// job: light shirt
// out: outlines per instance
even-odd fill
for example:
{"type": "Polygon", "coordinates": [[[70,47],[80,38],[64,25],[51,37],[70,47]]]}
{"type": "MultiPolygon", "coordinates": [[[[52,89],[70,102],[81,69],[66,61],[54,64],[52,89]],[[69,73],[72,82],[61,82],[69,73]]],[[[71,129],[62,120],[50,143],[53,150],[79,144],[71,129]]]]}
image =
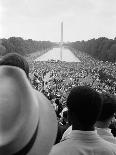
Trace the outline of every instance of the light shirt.
{"type": "Polygon", "coordinates": [[[116,145],[106,141],[100,137],[97,133],[97,131],[88,131],[72,130],[72,131],[67,137],[67,139],[53,146],[53,147],[49,155],[116,155],[116,145]]]}
{"type": "Polygon", "coordinates": [[[69,126],[67,130],[63,133],[61,141],[63,141],[68,138],[66,137],[71,133],[72,129],[72,125],[70,126],[69,126]]]}
{"type": "Polygon", "coordinates": [[[102,138],[105,140],[110,142],[116,144],[116,139],[111,132],[111,129],[107,128],[96,128],[97,132],[100,136],[102,138]]]}

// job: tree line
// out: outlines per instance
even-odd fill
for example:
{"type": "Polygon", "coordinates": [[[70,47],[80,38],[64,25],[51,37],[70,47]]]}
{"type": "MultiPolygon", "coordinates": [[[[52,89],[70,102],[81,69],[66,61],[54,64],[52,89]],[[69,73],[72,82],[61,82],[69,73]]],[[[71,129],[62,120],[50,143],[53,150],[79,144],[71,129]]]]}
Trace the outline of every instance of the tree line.
{"type": "Polygon", "coordinates": [[[7,39],[4,39],[6,38],[0,39],[0,55],[2,56],[8,53],[17,53],[22,55],[25,56],[32,53],[39,51],[40,53],[40,54],[46,50],[53,48],[55,45],[56,44],[49,41],[35,41],[31,39],[25,40],[23,38],[19,37],[11,37],[7,39]]]}
{"type": "Polygon", "coordinates": [[[69,43],[66,45],[70,48],[78,51],[78,50],[86,53],[99,60],[105,61],[116,62],[116,38],[114,39],[110,39],[103,37],[101,37],[97,39],[93,39],[86,41],[78,41],[69,43]]]}

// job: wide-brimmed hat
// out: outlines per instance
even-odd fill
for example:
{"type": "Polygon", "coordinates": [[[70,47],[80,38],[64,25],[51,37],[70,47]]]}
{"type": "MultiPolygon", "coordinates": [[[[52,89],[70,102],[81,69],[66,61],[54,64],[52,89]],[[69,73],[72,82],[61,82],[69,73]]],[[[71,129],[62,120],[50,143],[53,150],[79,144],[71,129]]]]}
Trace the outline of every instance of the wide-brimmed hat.
{"type": "Polygon", "coordinates": [[[17,53],[9,53],[5,55],[4,55],[0,61],[0,65],[2,65],[15,66],[20,68],[24,70],[28,78],[29,76],[29,65],[26,59],[21,55],[17,53]]]}
{"type": "Polygon", "coordinates": [[[41,93],[35,90],[31,85],[24,71],[21,69],[17,67],[12,66],[0,66],[0,155],[47,155],[49,152],[55,140],[57,131],[57,120],[55,112],[51,104],[47,98],[41,93]]]}

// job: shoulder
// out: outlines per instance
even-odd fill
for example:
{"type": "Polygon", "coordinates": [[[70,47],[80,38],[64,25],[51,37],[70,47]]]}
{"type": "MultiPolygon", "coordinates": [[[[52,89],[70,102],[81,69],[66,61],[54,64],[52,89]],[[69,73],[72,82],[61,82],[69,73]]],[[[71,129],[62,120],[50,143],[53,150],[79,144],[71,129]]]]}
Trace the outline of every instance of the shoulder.
{"type": "Polygon", "coordinates": [[[91,152],[99,154],[102,154],[100,155],[104,154],[107,155],[105,154],[112,155],[116,155],[116,144],[113,144],[104,140],[101,140],[101,143],[100,141],[97,143],[91,145],[87,144],[89,145],[85,145],[84,143],[79,143],[78,141],[74,140],[75,141],[71,140],[67,140],[63,141],[53,146],[53,147],[49,155],[75,155],[79,153],[82,153],[83,151],[87,153],[85,154],[90,154],[91,152]]]}
{"type": "Polygon", "coordinates": [[[105,149],[107,151],[111,151],[115,153],[116,155],[116,144],[115,144],[104,139],[102,139],[101,148],[101,149],[105,149]]]}
{"type": "Polygon", "coordinates": [[[51,151],[49,155],[61,155],[59,154],[64,155],[69,155],[69,150],[71,149],[70,146],[71,145],[68,145],[67,141],[62,141],[64,142],[61,142],[53,146],[51,151]]]}

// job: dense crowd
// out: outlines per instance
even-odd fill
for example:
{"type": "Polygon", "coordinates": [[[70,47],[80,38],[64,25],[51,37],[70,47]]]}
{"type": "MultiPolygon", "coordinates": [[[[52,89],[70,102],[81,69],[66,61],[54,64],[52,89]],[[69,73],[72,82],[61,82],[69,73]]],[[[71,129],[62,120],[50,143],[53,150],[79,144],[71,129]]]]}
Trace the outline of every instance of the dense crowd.
{"type": "Polygon", "coordinates": [[[40,91],[42,91],[52,102],[55,98],[59,98],[62,105],[65,105],[67,96],[72,88],[73,87],[83,85],[87,85],[93,88],[99,92],[103,92],[101,91],[112,93],[110,94],[115,94],[116,80],[116,64],[115,64],[108,62],[104,62],[96,60],[87,55],[80,52],[79,51],[78,56],[78,58],[82,61],[80,62],[70,62],[52,61],[54,60],[48,61],[37,61],[39,62],[34,61],[32,62],[30,72],[30,78],[32,83],[34,87],[40,91]]]}
{"type": "Polygon", "coordinates": [[[63,128],[58,135],[56,142],[57,144],[61,139],[63,133],[69,125],[69,124],[66,117],[64,117],[68,114],[65,114],[65,116],[63,116],[64,111],[67,111],[67,103],[66,103],[68,95],[72,89],[73,87],[80,86],[89,86],[94,89],[98,92],[102,93],[106,92],[111,94],[115,94],[116,92],[116,64],[115,64],[108,62],[104,62],[96,60],[86,54],[79,52],[78,53],[78,58],[82,61],[80,62],[65,62],[50,60],[52,61],[32,61],[30,71],[30,77],[32,85],[39,91],[40,91],[50,100],[54,107],[60,124],[59,124],[61,128],[63,128]]]}
{"type": "Polygon", "coordinates": [[[0,133],[2,133],[0,137],[4,141],[1,141],[0,153],[1,155],[8,154],[23,154],[36,155],[40,154],[49,155],[60,155],[58,154],[67,155],[85,154],[89,155],[92,154],[101,155],[103,154],[112,155],[116,154],[116,114],[115,77],[115,65],[107,62],[103,63],[93,59],[89,56],[79,52],[78,56],[82,62],[76,63],[71,63],[51,60],[46,62],[39,62],[31,61],[33,62],[29,65],[25,58],[15,53],[8,54],[1,59],[0,64],[0,87],[2,91],[0,91],[0,120],[1,124],[0,133]]]}

